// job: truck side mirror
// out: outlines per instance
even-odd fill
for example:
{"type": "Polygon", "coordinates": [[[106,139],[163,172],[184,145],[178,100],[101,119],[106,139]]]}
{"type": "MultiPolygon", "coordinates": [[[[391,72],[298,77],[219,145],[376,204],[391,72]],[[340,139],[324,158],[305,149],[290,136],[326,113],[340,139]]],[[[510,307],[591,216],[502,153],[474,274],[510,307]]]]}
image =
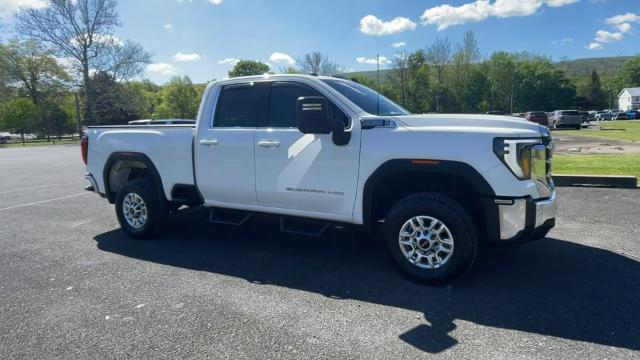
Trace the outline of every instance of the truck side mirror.
{"type": "Polygon", "coordinates": [[[311,96],[309,97],[299,97],[297,103],[297,122],[299,131],[305,134],[332,134],[332,140],[337,145],[346,145],[350,139],[350,133],[345,133],[343,121],[330,118],[329,103],[325,97],[311,96]]]}

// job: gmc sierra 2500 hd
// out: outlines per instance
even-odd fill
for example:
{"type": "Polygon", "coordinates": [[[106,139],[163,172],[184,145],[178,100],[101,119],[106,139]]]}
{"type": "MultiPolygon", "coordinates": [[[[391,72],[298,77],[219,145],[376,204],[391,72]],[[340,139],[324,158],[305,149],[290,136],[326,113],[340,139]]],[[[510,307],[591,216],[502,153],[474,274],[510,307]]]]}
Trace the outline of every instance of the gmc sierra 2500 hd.
{"type": "Polygon", "coordinates": [[[151,237],[170,214],[182,205],[211,207],[211,220],[241,225],[255,212],[280,215],[281,230],[319,235],[329,224],[355,224],[380,235],[395,263],[408,275],[428,283],[443,283],[470,269],[482,246],[520,242],[544,237],[555,224],[556,194],[550,172],[552,143],[548,128],[516,118],[486,115],[413,115],[376,92],[357,83],[339,78],[296,75],[266,75],[222,80],[209,85],[202,100],[195,125],[89,127],[80,147],[87,169],[88,190],[98,193],[113,203],[122,229],[135,239],[151,237]]]}

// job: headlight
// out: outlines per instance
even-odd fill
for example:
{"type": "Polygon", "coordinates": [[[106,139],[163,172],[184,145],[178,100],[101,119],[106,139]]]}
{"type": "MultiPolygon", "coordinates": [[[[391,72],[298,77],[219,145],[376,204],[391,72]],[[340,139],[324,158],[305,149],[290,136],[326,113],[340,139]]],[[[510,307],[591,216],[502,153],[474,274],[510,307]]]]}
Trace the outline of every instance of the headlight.
{"type": "Polygon", "coordinates": [[[531,179],[534,157],[533,150],[533,146],[537,145],[542,143],[540,139],[516,139],[496,138],[494,141],[494,152],[498,157],[518,179],[522,180],[531,179]]]}

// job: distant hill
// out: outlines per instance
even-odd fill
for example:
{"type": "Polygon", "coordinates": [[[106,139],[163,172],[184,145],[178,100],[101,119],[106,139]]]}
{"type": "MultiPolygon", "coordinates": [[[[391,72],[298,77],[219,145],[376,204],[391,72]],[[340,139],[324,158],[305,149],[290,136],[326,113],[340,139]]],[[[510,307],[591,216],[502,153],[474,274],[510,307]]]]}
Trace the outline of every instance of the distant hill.
{"type": "MultiPolygon", "coordinates": [[[[625,62],[632,57],[630,56],[623,56],[619,57],[610,57],[586,58],[556,62],[557,66],[565,70],[570,77],[581,77],[589,75],[594,68],[602,77],[604,74],[611,75],[616,74],[622,67],[625,62]]],[[[375,82],[376,80],[376,71],[363,71],[359,72],[344,73],[342,77],[349,78],[356,76],[360,76],[368,78],[375,82]]],[[[384,83],[393,70],[389,69],[382,69],[380,72],[380,82],[384,83]]]]}
{"type": "Polygon", "coordinates": [[[611,57],[589,58],[580,59],[557,62],[558,66],[566,70],[569,76],[581,77],[590,74],[592,70],[596,70],[601,75],[614,75],[621,69],[625,62],[631,58],[631,56],[623,56],[619,57],[611,57]]]}

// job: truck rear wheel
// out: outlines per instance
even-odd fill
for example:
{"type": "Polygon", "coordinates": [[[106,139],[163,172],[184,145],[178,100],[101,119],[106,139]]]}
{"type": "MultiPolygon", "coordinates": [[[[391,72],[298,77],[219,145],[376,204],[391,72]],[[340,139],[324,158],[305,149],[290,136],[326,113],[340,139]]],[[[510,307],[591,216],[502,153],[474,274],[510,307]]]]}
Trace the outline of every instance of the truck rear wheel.
{"type": "Polygon", "coordinates": [[[123,187],[117,192],[115,207],[117,217],[122,229],[129,235],[137,239],[147,239],[157,232],[164,223],[169,212],[151,180],[147,178],[128,180],[123,187]]]}
{"type": "Polygon", "coordinates": [[[394,205],[389,211],[385,220],[384,230],[384,240],[391,257],[399,268],[412,278],[425,283],[437,285],[448,282],[468,270],[473,263],[478,252],[478,238],[473,221],[463,207],[449,197],[433,193],[419,193],[405,198],[394,205]]]}

